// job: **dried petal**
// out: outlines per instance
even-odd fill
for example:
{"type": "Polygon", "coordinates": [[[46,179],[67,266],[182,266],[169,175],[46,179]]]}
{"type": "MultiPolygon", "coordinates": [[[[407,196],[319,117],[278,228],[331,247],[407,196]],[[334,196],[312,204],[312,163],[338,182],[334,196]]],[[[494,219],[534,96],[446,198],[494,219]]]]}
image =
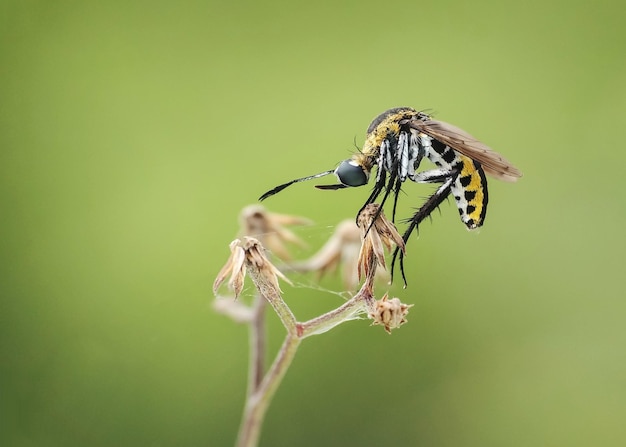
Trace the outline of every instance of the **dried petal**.
{"type": "Polygon", "coordinates": [[[397,245],[404,253],[405,245],[403,239],[397,231],[394,224],[386,219],[383,211],[378,204],[370,204],[363,209],[358,217],[358,225],[361,230],[361,234],[363,239],[361,250],[358,261],[358,275],[360,280],[363,273],[370,281],[377,268],[379,264],[382,268],[386,268],[383,245],[390,251],[393,244],[397,245]]]}
{"type": "Polygon", "coordinates": [[[233,290],[235,294],[236,299],[240,294],[243,289],[244,281],[246,273],[246,266],[244,262],[244,258],[245,256],[242,249],[239,246],[234,258],[233,266],[233,270],[228,285],[233,290]]]}
{"type": "Polygon", "coordinates": [[[240,245],[240,240],[236,239],[229,245],[231,252],[231,254],[227,261],[218,274],[214,282],[213,289],[215,295],[218,289],[228,275],[230,274],[229,287],[235,291],[235,297],[238,297],[243,287],[243,281],[246,270],[244,262],[245,260],[245,254],[243,249],[240,245]]]}

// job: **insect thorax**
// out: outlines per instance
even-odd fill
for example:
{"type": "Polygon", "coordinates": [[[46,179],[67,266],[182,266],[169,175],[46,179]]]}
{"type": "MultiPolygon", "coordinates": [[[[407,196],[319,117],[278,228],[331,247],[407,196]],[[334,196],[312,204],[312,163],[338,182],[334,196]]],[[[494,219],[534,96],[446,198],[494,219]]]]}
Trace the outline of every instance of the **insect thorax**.
{"type": "Polygon", "coordinates": [[[400,107],[387,110],[375,118],[368,127],[366,140],[362,149],[362,153],[376,159],[379,153],[380,147],[384,140],[388,140],[392,142],[397,141],[401,128],[401,121],[413,119],[419,117],[419,112],[409,107],[400,107]]]}

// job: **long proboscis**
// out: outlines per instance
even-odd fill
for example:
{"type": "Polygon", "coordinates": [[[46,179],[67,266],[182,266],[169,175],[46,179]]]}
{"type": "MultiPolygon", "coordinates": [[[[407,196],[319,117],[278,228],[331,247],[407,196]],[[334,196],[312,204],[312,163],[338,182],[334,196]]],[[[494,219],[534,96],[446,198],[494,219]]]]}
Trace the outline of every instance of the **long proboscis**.
{"type": "Polygon", "coordinates": [[[331,185],[318,185],[314,186],[318,189],[323,190],[334,190],[346,188],[349,186],[342,184],[333,184],[331,185]]]}
{"type": "Polygon", "coordinates": [[[260,202],[271,196],[281,191],[291,185],[295,183],[301,182],[317,178],[331,174],[333,174],[336,170],[330,170],[324,172],[313,175],[293,180],[286,183],[280,185],[268,191],[262,195],[259,199],[260,202]]]}

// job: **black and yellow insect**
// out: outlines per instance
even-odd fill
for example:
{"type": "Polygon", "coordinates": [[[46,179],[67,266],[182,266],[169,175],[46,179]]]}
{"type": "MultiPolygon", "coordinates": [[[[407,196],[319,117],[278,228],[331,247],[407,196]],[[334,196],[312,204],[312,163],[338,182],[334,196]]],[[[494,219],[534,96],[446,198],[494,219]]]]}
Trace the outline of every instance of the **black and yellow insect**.
{"type": "MultiPolygon", "coordinates": [[[[366,185],[372,171],[376,167],[376,180],[372,191],[362,208],[375,201],[384,190],[381,207],[391,193],[394,198],[392,217],[395,221],[396,204],[402,184],[408,179],[418,183],[438,183],[439,187],[407,221],[409,225],[403,236],[405,242],[422,221],[451,194],[454,198],[462,220],[469,230],[482,226],[486,215],[488,196],[486,173],[505,181],[513,182],[522,176],[521,172],[500,155],[466,132],[452,125],[432,118],[427,114],[407,107],[389,109],[376,117],[369,126],[363,148],[351,158],[340,163],[336,169],[297,179],[278,186],[262,195],[260,201],[279,192],[294,183],[312,179],[335,173],[340,183],[332,185],[317,185],[318,189],[336,189],[366,185]],[[418,167],[424,157],[436,165],[435,169],[417,172],[418,167]]],[[[403,260],[400,252],[400,267],[404,278],[403,260]]],[[[397,249],[393,256],[392,270],[398,253],[397,249]]]]}

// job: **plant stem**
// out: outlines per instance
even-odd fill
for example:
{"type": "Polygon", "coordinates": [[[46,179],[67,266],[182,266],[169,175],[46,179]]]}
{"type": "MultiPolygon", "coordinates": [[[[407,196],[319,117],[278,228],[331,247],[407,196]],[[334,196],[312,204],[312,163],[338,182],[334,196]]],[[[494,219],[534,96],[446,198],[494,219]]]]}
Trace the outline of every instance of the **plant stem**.
{"type": "Polygon", "coordinates": [[[265,319],[266,299],[259,293],[257,293],[252,304],[252,318],[249,327],[249,341],[250,349],[249,366],[248,387],[247,392],[248,398],[256,392],[262,380],[264,372],[266,339],[265,334],[265,319]]]}
{"type": "Polygon", "coordinates": [[[269,404],[272,398],[294,357],[301,340],[294,334],[288,333],[282,346],[274,362],[256,391],[248,396],[248,398],[238,436],[237,447],[255,447],[258,443],[261,427],[269,404]]]}
{"type": "Polygon", "coordinates": [[[309,336],[323,333],[344,322],[348,321],[365,310],[364,298],[361,294],[357,294],[352,298],[338,308],[306,322],[299,324],[301,338],[305,338],[309,336]]]}

